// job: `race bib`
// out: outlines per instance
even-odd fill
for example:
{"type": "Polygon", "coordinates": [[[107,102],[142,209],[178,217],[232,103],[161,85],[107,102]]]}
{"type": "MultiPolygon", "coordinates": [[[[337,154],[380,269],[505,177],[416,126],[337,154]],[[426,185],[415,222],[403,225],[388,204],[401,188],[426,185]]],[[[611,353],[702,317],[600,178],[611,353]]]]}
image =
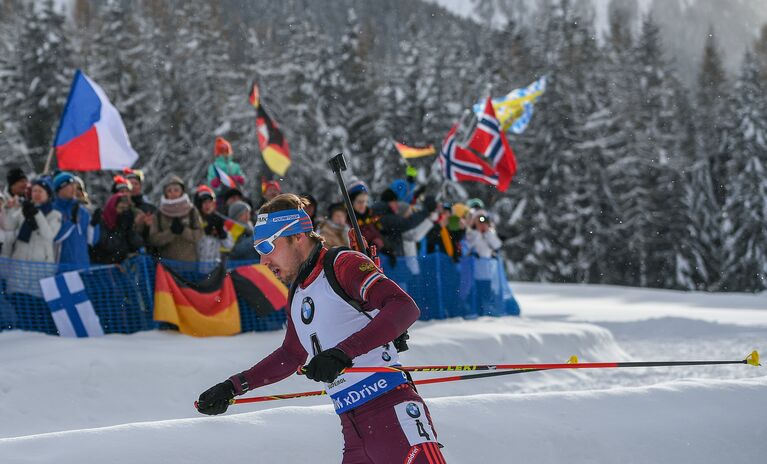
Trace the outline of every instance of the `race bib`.
{"type": "Polygon", "coordinates": [[[423,403],[416,401],[407,401],[394,406],[397,417],[401,428],[405,434],[411,446],[428,442],[436,442],[436,438],[430,422],[427,416],[423,403]]]}

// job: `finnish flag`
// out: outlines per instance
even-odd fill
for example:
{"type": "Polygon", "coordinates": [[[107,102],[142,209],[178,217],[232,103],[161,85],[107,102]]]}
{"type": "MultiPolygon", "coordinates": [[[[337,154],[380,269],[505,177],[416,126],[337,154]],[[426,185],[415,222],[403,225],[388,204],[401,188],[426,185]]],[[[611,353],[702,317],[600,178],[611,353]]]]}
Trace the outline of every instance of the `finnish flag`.
{"type": "Polygon", "coordinates": [[[44,298],[49,306],[54,321],[60,336],[71,337],[81,337],[104,336],[103,329],[83,285],[79,272],[71,271],[47,278],[41,279],[40,283],[44,298]]]}

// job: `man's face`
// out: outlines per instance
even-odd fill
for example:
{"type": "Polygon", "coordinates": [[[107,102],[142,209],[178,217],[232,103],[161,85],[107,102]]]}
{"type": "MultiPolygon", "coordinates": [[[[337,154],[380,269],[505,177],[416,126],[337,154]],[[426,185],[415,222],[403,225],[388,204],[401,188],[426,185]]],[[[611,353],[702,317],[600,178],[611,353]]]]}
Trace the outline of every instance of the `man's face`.
{"type": "Polygon", "coordinates": [[[49,200],[47,191],[42,187],[38,185],[33,185],[31,192],[31,199],[34,204],[39,205],[45,203],[49,200]]]}
{"type": "Polygon", "coordinates": [[[359,214],[364,214],[367,208],[368,200],[368,193],[361,193],[354,199],[353,206],[354,210],[359,214]]]}
{"type": "Polygon", "coordinates": [[[180,198],[183,194],[183,189],[180,185],[176,184],[170,184],[165,188],[164,192],[167,199],[172,200],[180,198]]]}
{"type": "Polygon", "coordinates": [[[340,226],[343,226],[347,221],[347,215],[345,211],[340,210],[336,210],[332,212],[331,221],[340,226]]]}
{"type": "Polygon", "coordinates": [[[117,204],[115,208],[118,215],[128,211],[130,210],[131,202],[126,199],[121,199],[117,204]]]}
{"type": "Polygon", "coordinates": [[[207,199],[202,202],[201,208],[202,206],[202,212],[204,215],[208,215],[213,214],[216,208],[215,200],[211,199],[207,199]]]}
{"type": "Polygon", "coordinates": [[[10,186],[9,191],[12,195],[17,196],[24,196],[26,192],[28,185],[28,179],[24,178],[17,181],[10,186]]]}
{"type": "Polygon", "coordinates": [[[131,187],[132,185],[131,194],[133,196],[141,194],[142,185],[139,179],[133,177],[130,179],[131,187]]]}
{"type": "Polygon", "coordinates": [[[74,198],[76,189],[74,183],[69,183],[59,189],[57,193],[58,197],[66,200],[70,200],[74,198]]]}
{"type": "Polygon", "coordinates": [[[281,282],[289,287],[296,277],[303,260],[299,250],[298,243],[309,238],[302,234],[298,234],[290,237],[278,237],[273,243],[274,249],[269,255],[262,255],[260,263],[266,265],[281,282]]]}
{"type": "Polygon", "coordinates": [[[277,188],[270,186],[265,190],[264,194],[264,198],[268,201],[270,201],[275,197],[280,194],[280,192],[277,188]]]}
{"type": "Polygon", "coordinates": [[[250,220],[250,216],[251,212],[248,210],[244,210],[237,218],[233,218],[237,221],[243,224],[249,224],[250,220]]]}

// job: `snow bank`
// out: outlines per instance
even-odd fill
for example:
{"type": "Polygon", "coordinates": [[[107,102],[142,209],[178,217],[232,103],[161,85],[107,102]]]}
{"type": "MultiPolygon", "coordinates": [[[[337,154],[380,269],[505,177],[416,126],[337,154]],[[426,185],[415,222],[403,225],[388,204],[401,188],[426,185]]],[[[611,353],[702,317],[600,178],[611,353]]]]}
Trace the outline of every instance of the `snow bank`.
{"type": "MultiPolygon", "coordinates": [[[[15,331],[0,333],[0,437],[10,437],[65,430],[107,426],[115,424],[181,418],[198,417],[192,403],[202,391],[233,374],[249,367],[276,348],[282,341],[283,333],[251,333],[230,337],[194,338],[167,332],[147,332],[130,335],[111,335],[98,339],[70,339],[33,333],[15,331]]],[[[411,348],[402,359],[404,364],[481,363],[564,361],[573,354],[586,359],[626,359],[627,355],[617,346],[609,331],[594,325],[562,322],[529,321],[514,317],[419,323],[411,331],[411,348]]],[[[517,392],[525,382],[532,382],[527,390],[550,380],[551,373],[523,379],[517,375],[492,381],[486,380],[426,386],[423,392],[430,397],[479,393],[517,392]]],[[[284,381],[258,390],[260,395],[318,389],[318,384],[293,375],[284,381]]],[[[296,400],[301,405],[328,405],[327,397],[296,400]]],[[[273,408],[277,403],[240,406],[245,412],[273,408]]],[[[578,373],[557,374],[556,379],[577,378],[578,373]]]]}
{"type": "Polygon", "coordinates": [[[680,318],[697,320],[720,324],[767,327],[767,292],[756,294],[690,292],[602,285],[518,283],[511,283],[524,316],[543,317],[564,317],[572,321],[607,322],[630,322],[661,318],[680,318]]]}
{"type": "MultiPolygon", "coordinates": [[[[501,462],[572,463],[614,462],[633,463],[763,463],[767,457],[767,408],[763,400],[767,394],[767,376],[755,379],[731,381],[683,381],[647,387],[584,392],[529,394],[525,395],[499,394],[435,399],[428,401],[449,463],[501,462]]],[[[0,456],[8,463],[165,463],[206,464],[222,460],[247,462],[326,463],[340,462],[340,429],[338,420],[329,406],[289,407],[229,416],[139,423],[95,429],[53,433],[16,438],[0,439],[0,456]]],[[[138,398],[131,407],[142,406],[138,398]]]]}

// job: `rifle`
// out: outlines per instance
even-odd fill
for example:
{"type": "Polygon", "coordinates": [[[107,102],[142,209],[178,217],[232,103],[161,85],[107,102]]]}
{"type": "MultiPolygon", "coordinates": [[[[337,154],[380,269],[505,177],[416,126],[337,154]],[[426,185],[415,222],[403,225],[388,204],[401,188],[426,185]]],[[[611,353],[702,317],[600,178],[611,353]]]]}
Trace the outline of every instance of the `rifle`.
{"type": "MultiPolygon", "coordinates": [[[[342,152],[329,159],[328,163],[329,167],[336,176],[347,211],[351,223],[353,228],[357,244],[356,249],[369,257],[379,269],[381,268],[380,261],[375,245],[371,245],[364,249],[365,244],[348,191],[343,178],[342,172],[347,169],[346,161],[342,152]]],[[[392,342],[398,353],[409,349],[407,342],[409,335],[407,330],[392,342]]]]}

